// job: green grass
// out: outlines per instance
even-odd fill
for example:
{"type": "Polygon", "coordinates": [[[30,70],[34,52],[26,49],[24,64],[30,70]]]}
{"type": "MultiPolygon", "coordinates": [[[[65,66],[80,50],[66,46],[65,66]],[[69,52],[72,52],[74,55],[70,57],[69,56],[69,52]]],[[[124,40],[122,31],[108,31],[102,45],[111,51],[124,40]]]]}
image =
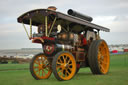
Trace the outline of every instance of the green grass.
{"type": "MultiPolygon", "coordinates": [[[[41,80],[35,80],[31,75],[29,71],[30,70],[21,70],[5,71],[0,71],[0,85],[128,85],[128,54],[123,54],[121,55],[114,55],[110,56],[111,60],[110,69],[109,73],[106,75],[93,75],[90,70],[89,68],[84,68],[80,69],[79,73],[75,75],[76,76],[72,79],[68,81],[58,81],[53,75],[52,73],[52,75],[49,79],[41,80]]],[[[0,64],[0,69],[8,69],[12,68],[10,69],[17,68],[25,68],[29,66],[28,64],[0,64]]]]}
{"type": "Polygon", "coordinates": [[[28,68],[29,66],[29,64],[13,64],[9,63],[11,64],[0,64],[0,70],[13,69],[17,69],[28,68]]]}

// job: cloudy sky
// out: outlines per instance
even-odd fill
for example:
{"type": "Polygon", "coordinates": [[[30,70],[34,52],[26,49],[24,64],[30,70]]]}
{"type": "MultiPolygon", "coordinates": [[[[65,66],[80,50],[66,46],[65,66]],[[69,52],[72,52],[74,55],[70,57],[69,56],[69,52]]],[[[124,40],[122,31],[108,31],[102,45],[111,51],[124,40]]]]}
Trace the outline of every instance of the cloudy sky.
{"type": "Polygon", "coordinates": [[[67,10],[71,8],[82,13],[93,17],[93,23],[109,28],[111,32],[101,32],[100,34],[102,38],[106,40],[109,45],[112,44],[128,44],[128,4],[128,0],[0,0],[0,49],[9,49],[26,48],[41,47],[40,45],[36,44],[32,44],[30,40],[28,40],[27,36],[22,26],[22,24],[17,23],[17,17],[18,17],[25,12],[26,12],[33,9],[42,8],[46,8],[49,6],[53,5],[57,7],[58,8],[57,10],[64,13],[67,13],[67,10]]]}

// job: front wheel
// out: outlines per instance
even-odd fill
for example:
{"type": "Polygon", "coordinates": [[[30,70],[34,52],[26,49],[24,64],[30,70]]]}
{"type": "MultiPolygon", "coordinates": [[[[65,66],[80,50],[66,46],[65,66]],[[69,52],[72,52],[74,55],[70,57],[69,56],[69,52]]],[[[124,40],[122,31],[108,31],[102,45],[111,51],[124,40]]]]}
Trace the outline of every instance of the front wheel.
{"type": "Polygon", "coordinates": [[[88,59],[90,68],[93,74],[104,74],[108,73],[109,69],[110,60],[109,51],[107,44],[104,40],[96,40],[92,42],[89,48],[88,59]]]}
{"type": "Polygon", "coordinates": [[[59,80],[71,80],[69,79],[73,78],[74,74],[75,76],[76,68],[76,62],[73,55],[70,53],[66,51],[62,51],[58,53],[57,53],[53,59],[52,65],[52,69],[55,77],[59,80]]]}
{"type": "Polygon", "coordinates": [[[38,80],[41,79],[45,79],[49,78],[52,72],[51,65],[48,60],[46,56],[42,53],[40,53],[36,55],[32,58],[32,60],[30,64],[30,71],[33,77],[38,80]]]}

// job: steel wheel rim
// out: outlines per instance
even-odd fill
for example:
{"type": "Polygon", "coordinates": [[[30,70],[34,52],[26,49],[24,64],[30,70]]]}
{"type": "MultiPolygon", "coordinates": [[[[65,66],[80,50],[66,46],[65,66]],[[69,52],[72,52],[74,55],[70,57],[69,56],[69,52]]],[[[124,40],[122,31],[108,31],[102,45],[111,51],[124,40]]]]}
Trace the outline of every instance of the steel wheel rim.
{"type": "Polygon", "coordinates": [[[64,53],[60,55],[57,60],[56,65],[56,70],[59,77],[64,80],[68,80],[72,78],[74,75],[76,71],[76,63],[74,58],[71,54],[67,53],[64,53]]]}
{"type": "Polygon", "coordinates": [[[98,48],[98,63],[100,70],[103,74],[106,74],[107,73],[109,69],[110,59],[109,54],[109,50],[107,45],[104,41],[102,42],[101,42],[98,48]]]}
{"type": "Polygon", "coordinates": [[[51,74],[52,73],[51,66],[48,61],[46,56],[44,55],[39,55],[39,57],[38,55],[34,61],[33,65],[33,69],[34,73],[36,76],[37,77],[40,79],[47,79],[51,74]]]}

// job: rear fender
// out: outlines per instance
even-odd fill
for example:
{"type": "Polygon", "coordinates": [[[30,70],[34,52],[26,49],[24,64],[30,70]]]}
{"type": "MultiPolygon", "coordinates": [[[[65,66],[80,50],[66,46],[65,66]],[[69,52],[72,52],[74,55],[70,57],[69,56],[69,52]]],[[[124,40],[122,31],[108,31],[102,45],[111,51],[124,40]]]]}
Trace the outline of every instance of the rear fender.
{"type": "Polygon", "coordinates": [[[33,39],[32,42],[33,43],[40,43],[38,44],[44,43],[44,41],[41,37],[37,37],[33,39]]]}

